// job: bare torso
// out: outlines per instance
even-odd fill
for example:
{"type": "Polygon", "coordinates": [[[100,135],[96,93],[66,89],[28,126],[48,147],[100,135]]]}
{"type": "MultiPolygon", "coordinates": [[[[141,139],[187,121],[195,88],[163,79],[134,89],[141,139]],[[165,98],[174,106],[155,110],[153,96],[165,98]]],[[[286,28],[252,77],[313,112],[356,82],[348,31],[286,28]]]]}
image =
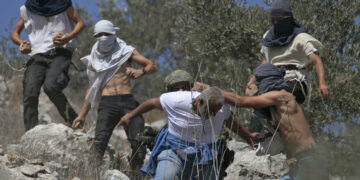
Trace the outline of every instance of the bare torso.
{"type": "Polygon", "coordinates": [[[297,153],[312,147],[316,144],[315,143],[308,123],[306,120],[301,107],[297,104],[293,95],[289,93],[282,89],[283,96],[277,99],[282,102],[275,107],[271,107],[271,112],[278,123],[280,120],[279,132],[286,145],[286,147],[290,154],[293,155],[297,153]]]}
{"type": "Polygon", "coordinates": [[[125,62],[116,73],[109,81],[105,86],[103,90],[102,91],[102,96],[109,96],[118,95],[131,94],[131,89],[130,78],[126,73],[126,69],[127,67],[131,67],[131,61],[129,60],[125,62]]]}

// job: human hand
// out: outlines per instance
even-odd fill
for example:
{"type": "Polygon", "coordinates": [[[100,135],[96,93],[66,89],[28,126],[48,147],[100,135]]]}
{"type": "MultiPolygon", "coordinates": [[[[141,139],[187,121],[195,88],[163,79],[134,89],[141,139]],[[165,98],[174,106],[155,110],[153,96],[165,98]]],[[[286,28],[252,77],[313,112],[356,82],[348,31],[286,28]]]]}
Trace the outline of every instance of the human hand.
{"type": "Polygon", "coordinates": [[[258,89],[256,85],[254,84],[250,84],[250,85],[246,87],[245,92],[246,96],[254,96],[258,91],[258,89]]]}
{"type": "Polygon", "coordinates": [[[319,87],[319,92],[322,98],[327,99],[329,95],[329,90],[326,84],[320,84],[319,87]]]}
{"type": "Polygon", "coordinates": [[[252,133],[250,133],[250,137],[251,139],[254,143],[258,143],[258,140],[260,136],[260,133],[256,132],[252,133]]]}
{"type": "Polygon", "coordinates": [[[128,113],[124,115],[120,120],[117,126],[118,128],[122,125],[124,125],[126,128],[130,123],[131,119],[131,115],[128,113]]]}
{"type": "Polygon", "coordinates": [[[31,47],[30,43],[26,40],[21,40],[21,43],[19,47],[20,52],[24,54],[27,54],[31,52],[31,47]]]}
{"type": "Polygon", "coordinates": [[[143,71],[140,69],[136,69],[129,67],[126,69],[126,74],[131,77],[131,78],[136,79],[142,76],[143,75],[143,71]]]}
{"type": "Polygon", "coordinates": [[[64,32],[60,32],[56,34],[53,38],[53,43],[56,45],[60,45],[60,46],[65,44],[71,40],[68,34],[62,33],[64,32]]]}
{"type": "Polygon", "coordinates": [[[84,117],[79,116],[73,121],[72,125],[72,129],[74,130],[78,129],[82,129],[84,125],[85,119],[84,117]]]}
{"type": "Polygon", "coordinates": [[[206,84],[198,82],[195,82],[193,88],[191,90],[195,91],[199,91],[200,92],[206,89],[207,88],[211,87],[210,86],[206,84]]]}

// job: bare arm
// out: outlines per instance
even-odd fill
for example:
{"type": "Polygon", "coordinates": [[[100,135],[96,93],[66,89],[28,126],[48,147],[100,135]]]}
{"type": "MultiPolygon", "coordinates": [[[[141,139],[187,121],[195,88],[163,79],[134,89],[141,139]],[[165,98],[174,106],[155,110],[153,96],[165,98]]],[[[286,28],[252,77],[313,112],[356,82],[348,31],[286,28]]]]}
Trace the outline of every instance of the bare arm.
{"type": "MultiPolygon", "coordinates": [[[[263,94],[259,96],[254,96],[246,97],[240,96],[235,93],[223,90],[221,90],[224,95],[225,99],[225,101],[229,104],[233,106],[239,107],[258,108],[267,107],[271,106],[278,105],[279,101],[277,99],[278,97],[286,95],[291,95],[290,93],[286,93],[279,91],[274,91],[263,94]]],[[[193,87],[192,90],[197,91],[202,91],[210,86],[206,84],[198,82],[195,82],[193,87]]]]}
{"type": "MultiPolygon", "coordinates": [[[[156,72],[157,70],[157,68],[155,64],[151,61],[145,57],[140,54],[137,50],[134,50],[134,51],[130,59],[132,61],[140,65],[145,68],[146,74],[150,74],[156,72]]],[[[129,76],[134,77],[132,78],[136,79],[144,75],[142,70],[141,69],[137,69],[129,68],[130,69],[129,76]]]]}
{"type": "Polygon", "coordinates": [[[82,19],[76,10],[71,6],[66,10],[66,13],[70,20],[74,22],[75,24],[75,26],[71,33],[67,34],[66,34],[63,36],[59,36],[55,38],[54,37],[54,41],[53,39],[54,44],[61,45],[65,44],[69,41],[77,36],[83,29],[85,25],[82,19]]]}
{"type": "Polygon", "coordinates": [[[228,127],[231,131],[235,133],[245,140],[249,145],[253,147],[255,142],[259,141],[257,139],[259,135],[258,133],[251,133],[239,123],[237,119],[233,116],[233,115],[229,117],[225,122],[226,127],[228,127]]]}
{"type": "Polygon", "coordinates": [[[316,53],[313,53],[308,56],[310,60],[311,60],[315,67],[318,80],[319,90],[320,93],[323,98],[327,99],[329,95],[329,90],[326,84],[325,77],[325,73],[324,66],[321,59],[316,53]]]}
{"type": "Polygon", "coordinates": [[[20,35],[22,31],[24,28],[24,22],[21,16],[20,17],[12,33],[11,34],[11,38],[14,43],[18,45],[19,45],[19,49],[21,53],[26,54],[31,52],[31,47],[28,41],[26,40],[21,40],[20,35]],[[24,46],[27,45],[28,45],[28,47],[24,46]]]}
{"type": "Polygon", "coordinates": [[[24,27],[24,22],[22,18],[23,17],[20,17],[12,33],[11,34],[11,38],[14,43],[18,45],[19,45],[23,42],[22,41],[20,37],[20,33],[21,33],[24,27]]]}
{"type": "Polygon", "coordinates": [[[158,98],[153,98],[143,102],[136,108],[132,111],[123,116],[118,124],[118,127],[124,124],[124,125],[128,125],[130,122],[132,118],[136,116],[147,112],[156,108],[162,110],[162,107],[160,101],[160,97],[156,97],[158,98]]]}
{"type": "Polygon", "coordinates": [[[78,117],[73,121],[72,127],[74,130],[77,129],[82,129],[85,122],[85,118],[87,114],[91,108],[91,106],[90,102],[86,100],[86,97],[88,93],[89,89],[89,87],[86,92],[85,98],[81,109],[79,115],[78,113],[78,117]]]}

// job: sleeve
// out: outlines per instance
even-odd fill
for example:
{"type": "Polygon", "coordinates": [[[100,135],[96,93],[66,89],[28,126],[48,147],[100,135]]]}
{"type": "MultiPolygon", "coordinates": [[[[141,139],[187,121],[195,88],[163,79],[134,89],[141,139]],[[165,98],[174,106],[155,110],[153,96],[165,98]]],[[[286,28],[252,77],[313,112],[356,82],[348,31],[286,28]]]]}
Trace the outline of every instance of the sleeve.
{"type": "Polygon", "coordinates": [[[25,23],[28,19],[27,12],[26,13],[27,10],[25,6],[24,5],[20,7],[20,15],[21,17],[24,21],[25,23]]]}
{"type": "Polygon", "coordinates": [[[169,105],[168,103],[170,102],[168,101],[172,99],[167,97],[170,95],[168,94],[170,93],[165,93],[161,95],[160,98],[160,103],[165,112],[167,112],[166,110],[168,109],[169,105]]]}
{"type": "Polygon", "coordinates": [[[306,56],[308,56],[313,53],[318,52],[318,51],[311,42],[307,42],[304,48],[304,53],[305,51],[306,56]]]}

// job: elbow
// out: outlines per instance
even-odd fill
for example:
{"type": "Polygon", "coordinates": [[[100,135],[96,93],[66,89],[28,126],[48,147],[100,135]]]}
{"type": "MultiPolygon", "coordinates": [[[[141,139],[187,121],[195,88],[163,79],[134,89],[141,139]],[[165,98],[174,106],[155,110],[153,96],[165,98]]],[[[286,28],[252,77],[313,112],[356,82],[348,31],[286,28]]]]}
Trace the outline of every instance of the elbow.
{"type": "Polygon", "coordinates": [[[156,72],[158,69],[156,65],[155,64],[151,62],[151,63],[148,64],[149,68],[150,66],[149,70],[149,74],[156,72]]]}

